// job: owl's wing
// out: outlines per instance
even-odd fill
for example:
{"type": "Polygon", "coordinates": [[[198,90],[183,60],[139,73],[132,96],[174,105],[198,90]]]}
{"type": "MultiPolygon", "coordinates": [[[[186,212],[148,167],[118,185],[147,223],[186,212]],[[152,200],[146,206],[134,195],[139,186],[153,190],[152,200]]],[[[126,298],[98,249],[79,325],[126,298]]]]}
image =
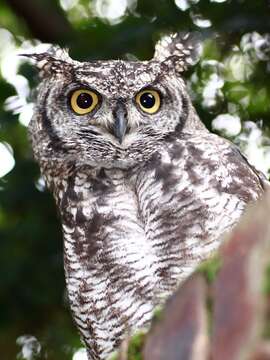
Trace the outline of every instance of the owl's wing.
{"type": "Polygon", "coordinates": [[[238,147],[229,141],[213,133],[199,131],[191,133],[182,133],[171,147],[175,147],[175,154],[178,150],[177,147],[178,145],[183,155],[172,154],[174,158],[179,158],[175,166],[181,168],[181,171],[187,172],[187,176],[191,182],[196,180],[198,185],[200,181],[205,184],[209,184],[209,188],[214,187],[219,192],[223,192],[231,194],[244,199],[246,203],[257,198],[266,190],[270,188],[270,184],[265,176],[253,166],[241,152],[238,147]],[[190,178],[194,172],[194,179],[190,178]]]}
{"type": "Polygon", "coordinates": [[[270,183],[268,179],[266,177],[264,173],[259,170],[253,165],[249,162],[247,158],[240,150],[237,146],[228,140],[227,141],[230,145],[231,148],[241,157],[242,161],[246,163],[257,177],[261,186],[263,190],[268,191],[266,190],[270,191],[270,183]]]}

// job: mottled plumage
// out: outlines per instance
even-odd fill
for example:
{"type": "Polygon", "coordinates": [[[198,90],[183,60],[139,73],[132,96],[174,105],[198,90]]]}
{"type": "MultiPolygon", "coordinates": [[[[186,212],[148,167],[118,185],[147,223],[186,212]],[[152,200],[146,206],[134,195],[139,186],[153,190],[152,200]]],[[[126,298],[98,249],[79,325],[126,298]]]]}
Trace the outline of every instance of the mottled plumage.
{"type": "Polygon", "coordinates": [[[192,105],[181,73],[196,60],[199,48],[192,36],[180,34],[166,37],[157,44],[154,58],[149,61],[126,62],[118,60],[112,61],[78,62],[71,59],[65,51],[54,49],[47,53],[30,55],[35,59],[43,80],[39,87],[34,115],[29,128],[34,153],[48,186],[54,194],[61,216],[64,238],[64,250],[66,281],[72,313],[88,350],[89,359],[103,359],[118,346],[125,335],[148,323],[155,305],[161,303],[194,268],[197,264],[219,246],[220,236],[235,224],[249,202],[257,199],[263,192],[265,179],[247,161],[233,144],[207,130],[198,117],[192,105]],[[88,89],[97,104],[89,113],[78,116],[71,107],[71,98],[78,89],[88,89]],[[137,99],[142,90],[147,92],[148,102],[150,90],[160,98],[160,108],[154,113],[147,113],[149,106],[143,110],[137,99]]]}

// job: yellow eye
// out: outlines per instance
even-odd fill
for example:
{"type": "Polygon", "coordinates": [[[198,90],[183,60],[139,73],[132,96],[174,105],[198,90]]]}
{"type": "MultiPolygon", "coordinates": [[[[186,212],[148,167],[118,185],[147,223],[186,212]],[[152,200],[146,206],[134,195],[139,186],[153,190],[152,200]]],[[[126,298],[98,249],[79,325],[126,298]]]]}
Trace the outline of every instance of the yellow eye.
{"type": "Polygon", "coordinates": [[[70,103],[72,110],[77,114],[81,115],[86,114],[92,111],[97,105],[99,101],[98,97],[96,93],[90,90],[85,89],[81,89],[73,92],[71,96],[70,103]]]}
{"type": "Polygon", "coordinates": [[[159,93],[155,90],[154,90],[147,89],[140,92],[136,95],[136,102],[143,111],[150,114],[153,114],[159,110],[161,103],[160,97],[159,93]]]}

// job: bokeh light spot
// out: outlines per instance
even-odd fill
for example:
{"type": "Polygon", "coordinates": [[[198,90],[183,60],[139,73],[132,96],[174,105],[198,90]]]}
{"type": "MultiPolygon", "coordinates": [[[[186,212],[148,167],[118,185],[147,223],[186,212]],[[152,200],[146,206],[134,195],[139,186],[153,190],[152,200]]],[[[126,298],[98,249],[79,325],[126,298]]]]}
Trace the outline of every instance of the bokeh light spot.
{"type": "Polygon", "coordinates": [[[15,165],[15,160],[13,156],[13,152],[11,147],[8,143],[4,142],[0,142],[0,160],[1,158],[0,165],[0,177],[2,177],[9,173],[13,168],[15,165]]]}

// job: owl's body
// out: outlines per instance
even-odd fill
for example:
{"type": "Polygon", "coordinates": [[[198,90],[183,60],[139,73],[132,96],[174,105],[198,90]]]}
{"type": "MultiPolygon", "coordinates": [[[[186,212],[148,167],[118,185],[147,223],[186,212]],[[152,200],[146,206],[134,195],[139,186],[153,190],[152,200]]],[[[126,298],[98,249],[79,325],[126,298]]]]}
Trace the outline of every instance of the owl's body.
{"type": "Polygon", "coordinates": [[[187,36],[179,40],[175,37],[158,45],[154,60],[147,62],[129,62],[115,61],[88,63],[76,63],[63,53],[59,57],[48,54],[34,55],[43,71],[44,80],[40,87],[35,114],[30,125],[30,131],[34,152],[48,185],[53,192],[61,215],[64,238],[65,269],[68,293],[73,315],[88,350],[89,359],[103,359],[118,346],[125,335],[147,324],[151,318],[155,306],[161,303],[194,268],[199,262],[215,250],[220,243],[220,236],[235,224],[249,202],[257,199],[263,192],[264,180],[231,143],[209,132],[200,121],[191,104],[183,81],[179,75],[191,58],[192,47],[187,36]],[[91,111],[85,113],[85,103],[79,101],[73,106],[73,97],[79,89],[84,89],[84,101],[88,90],[92,97],[90,104],[91,111]],[[149,112],[149,105],[153,104],[153,97],[161,102],[154,113],[149,112]],[[175,44],[179,45],[176,52],[172,54],[175,44]],[[184,55],[180,56],[183,50],[188,49],[184,55]],[[97,106],[92,109],[95,99],[97,106]]]}

